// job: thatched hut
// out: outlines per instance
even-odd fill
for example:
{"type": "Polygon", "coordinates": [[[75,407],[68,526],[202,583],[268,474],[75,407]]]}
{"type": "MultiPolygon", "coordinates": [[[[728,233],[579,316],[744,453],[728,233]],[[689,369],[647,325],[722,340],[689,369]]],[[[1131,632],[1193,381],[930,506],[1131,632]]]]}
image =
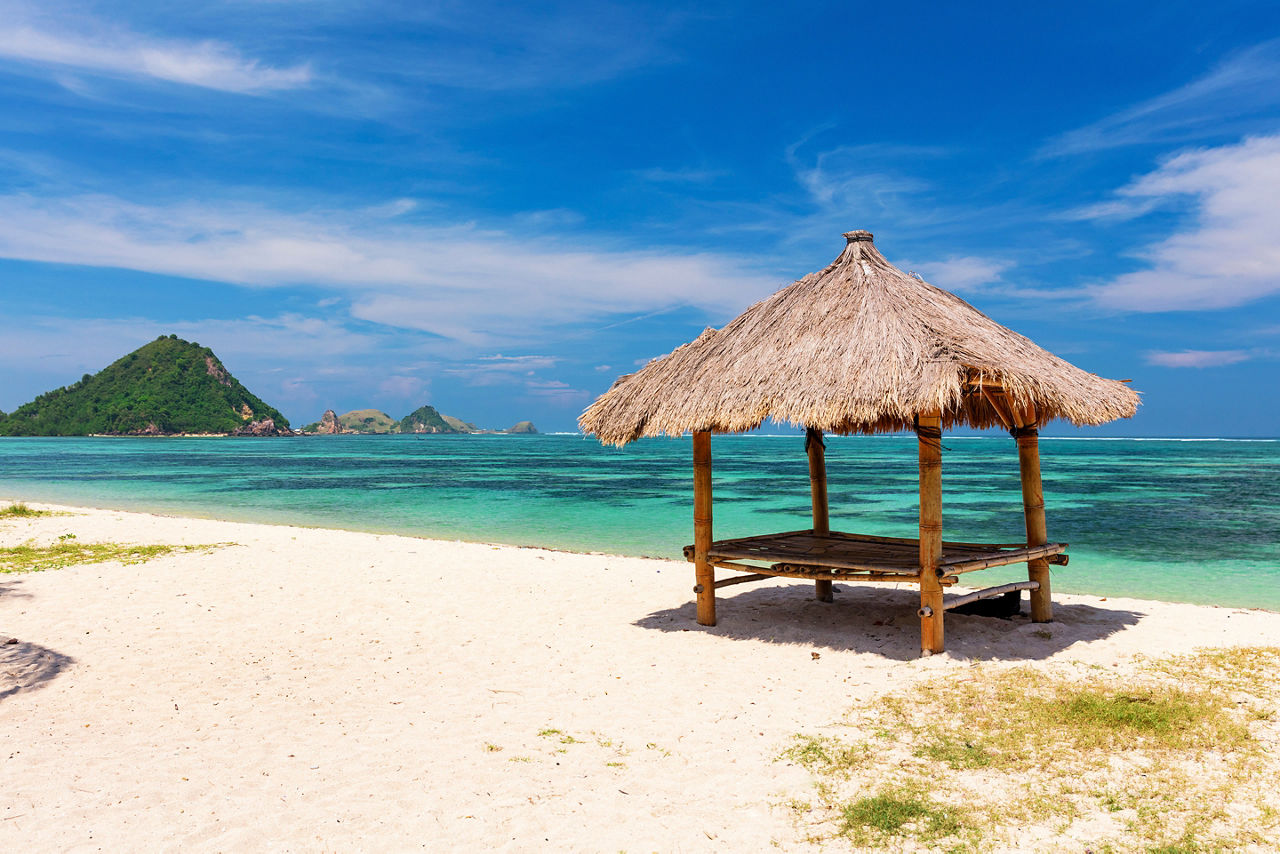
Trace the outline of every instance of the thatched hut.
{"type": "Polygon", "coordinates": [[[1066,564],[1066,543],[1048,542],[1040,477],[1038,428],[1059,417],[1078,425],[1096,425],[1135,414],[1139,396],[1125,385],[1081,370],[995,322],[963,300],[891,265],[875,247],[868,231],[852,231],[843,252],[830,266],[799,280],[754,305],[721,330],[708,329],[694,341],[616,381],[578,420],[583,431],[616,446],[645,436],[693,434],[695,542],[685,553],[695,565],[698,623],[715,625],[715,588],[776,576],[813,579],[818,598],[830,602],[833,580],[919,583],[922,652],[942,652],[944,611],[977,598],[1029,589],[1033,620],[1052,620],[1049,563],[1066,564]],[[754,430],[767,418],[806,428],[813,510],[811,529],[716,541],[712,539],[710,435],[754,430]],[[918,434],[920,513],[918,540],[831,531],[828,516],[823,435],[907,431],[918,434]],[[941,430],[958,425],[1007,428],[1017,440],[1028,541],[1014,544],[942,541],[941,515],[941,430]],[[963,572],[1026,561],[1029,580],[947,599],[943,593],[963,572]],[[716,567],[748,573],[716,580],[716,567]]]}

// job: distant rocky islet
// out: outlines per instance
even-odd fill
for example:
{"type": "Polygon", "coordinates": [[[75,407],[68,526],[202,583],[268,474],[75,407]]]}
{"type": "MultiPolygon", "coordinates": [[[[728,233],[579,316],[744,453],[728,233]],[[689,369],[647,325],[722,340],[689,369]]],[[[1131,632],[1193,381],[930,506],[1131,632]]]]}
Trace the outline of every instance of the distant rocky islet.
{"type": "Polygon", "coordinates": [[[456,417],[443,414],[430,405],[424,405],[398,420],[377,409],[365,409],[355,410],[339,415],[332,409],[326,410],[320,420],[302,427],[300,432],[305,435],[367,434],[371,435],[392,434],[438,434],[457,435],[480,434],[510,434],[531,435],[539,432],[531,421],[521,421],[506,430],[487,430],[456,417]]]}

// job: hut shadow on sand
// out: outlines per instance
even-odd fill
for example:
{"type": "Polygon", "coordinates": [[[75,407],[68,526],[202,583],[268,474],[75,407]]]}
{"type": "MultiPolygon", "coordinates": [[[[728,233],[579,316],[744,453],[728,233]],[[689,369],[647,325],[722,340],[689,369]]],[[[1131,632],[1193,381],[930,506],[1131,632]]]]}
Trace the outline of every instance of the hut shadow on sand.
{"type": "MultiPolygon", "coordinates": [[[[831,604],[796,594],[795,586],[781,585],[751,589],[728,598],[725,604],[733,609],[734,619],[722,621],[714,628],[698,629],[725,638],[876,655],[887,659],[905,661],[920,657],[917,608],[908,591],[836,583],[831,604]]],[[[955,614],[948,618],[956,628],[947,651],[954,657],[987,660],[1039,660],[1048,658],[1076,643],[1103,640],[1137,624],[1143,614],[1122,608],[1106,608],[1085,604],[1057,604],[1054,623],[1034,625],[1024,603],[1023,613],[1011,619],[955,614]]],[[[656,611],[634,622],[637,627],[666,632],[690,631],[697,614],[695,601],[680,606],[656,611]]]]}

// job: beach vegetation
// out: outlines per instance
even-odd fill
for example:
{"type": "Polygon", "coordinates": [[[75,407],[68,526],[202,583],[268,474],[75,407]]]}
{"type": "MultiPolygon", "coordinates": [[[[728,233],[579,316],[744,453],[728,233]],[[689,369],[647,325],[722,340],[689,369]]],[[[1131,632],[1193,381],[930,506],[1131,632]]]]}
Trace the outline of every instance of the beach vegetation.
{"type": "Polygon", "coordinates": [[[37,510],[21,502],[16,502],[0,509],[0,519],[7,518],[28,518],[52,515],[50,511],[37,510]]]}
{"type": "Polygon", "coordinates": [[[278,428],[288,428],[288,421],[279,411],[262,401],[235,379],[209,348],[171,336],[162,336],[92,375],[86,375],[73,384],[41,394],[0,421],[0,436],[55,436],[119,434],[228,433],[251,421],[272,418],[278,428]]]}
{"type": "Polygon", "coordinates": [[[117,562],[128,565],[141,563],[174,554],[209,551],[231,543],[194,545],[97,543],[83,543],[64,540],[51,545],[40,546],[29,543],[14,547],[0,548],[0,573],[20,573],[59,569],[90,563],[117,562]]]}
{"type": "Polygon", "coordinates": [[[935,732],[914,751],[914,755],[945,764],[952,769],[964,769],[985,768],[993,763],[994,753],[975,739],[955,737],[948,734],[935,732]]]}
{"type": "Polygon", "coordinates": [[[848,838],[856,844],[879,842],[908,833],[917,840],[926,842],[957,835],[964,827],[958,810],[938,803],[918,792],[899,788],[892,788],[875,795],[865,796],[843,806],[838,835],[848,838]]]}
{"type": "MultiPolygon", "coordinates": [[[[553,756],[568,754],[571,750],[580,754],[584,752],[604,755],[599,757],[605,766],[611,768],[626,768],[625,758],[631,753],[627,747],[616,740],[593,730],[588,735],[578,736],[555,727],[548,727],[538,731],[538,736],[551,742],[548,746],[553,756]]],[[[670,756],[668,752],[662,750],[662,756],[670,756]]]]}
{"type": "Polygon", "coordinates": [[[1060,837],[1094,850],[1182,851],[1233,850],[1280,837],[1280,758],[1275,751],[1274,713],[1280,692],[1280,648],[1248,648],[1137,662],[1121,673],[1082,666],[1053,669],[986,665],[928,680],[851,708],[839,736],[798,734],[778,757],[810,770],[815,785],[803,811],[791,800],[792,813],[810,839],[846,839],[854,844],[980,851],[1023,847],[1036,839],[1060,837]]]}
{"type": "Polygon", "coordinates": [[[824,775],[847,775],[863,765],[868,757],[869,751],[865,744],[850,744],[831,737],[796,735],[791,746],[782,752],[782,758],[824,775]]]}

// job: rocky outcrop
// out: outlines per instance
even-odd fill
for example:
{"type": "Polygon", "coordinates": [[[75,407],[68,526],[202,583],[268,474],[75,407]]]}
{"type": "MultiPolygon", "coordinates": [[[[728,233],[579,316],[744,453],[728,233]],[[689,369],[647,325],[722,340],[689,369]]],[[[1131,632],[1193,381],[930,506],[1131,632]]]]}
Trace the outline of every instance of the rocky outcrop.
{"type": "Polygon", "coordinates": [[[532,422],[527,420],[519,422],[507,430],[506,432],[510,434],[537,434],[538,432],[536,428],[532,422]]]}
{"type": "Polygon", "coordinates": [[[313,432],[320,434],[338,434],[342,432],[342,428],[338,420],[336,412],[331,409],[327,409],[324,413],[317,426],[313,432]]]}
{"type": "Polygon", "coordinates": [[[255,437],[266,436],[294,435],[292,430],[285,428],[278,428],[273,418],[265,418],[260,420],[251,422],[233,431],[228,435],[235,436],[251,436],[255,437]]]}
{"type": "Polygon", "coordinates": [[[211,355],[205,357],[205,361],[208,375],[213,376],[221,385],[230,387],[231,380],[225,368],[211,355]]]}

